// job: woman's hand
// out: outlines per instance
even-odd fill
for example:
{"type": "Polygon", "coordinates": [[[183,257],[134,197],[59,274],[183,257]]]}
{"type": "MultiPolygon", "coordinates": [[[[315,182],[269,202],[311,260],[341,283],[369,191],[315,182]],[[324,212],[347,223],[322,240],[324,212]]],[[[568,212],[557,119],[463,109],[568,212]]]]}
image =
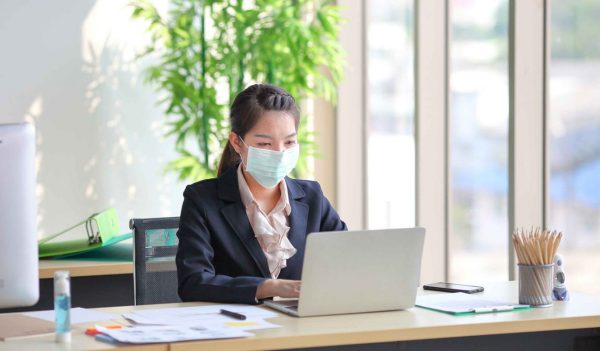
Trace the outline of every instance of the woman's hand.
{"type": "Polygon", "coordinates": [[[256,295],[257,299],[261,299],[275,296],[287,298],[297,298],[299,297],[301,281],[297,280],[272,279],[268,279],[258,286],[256,295]]]}

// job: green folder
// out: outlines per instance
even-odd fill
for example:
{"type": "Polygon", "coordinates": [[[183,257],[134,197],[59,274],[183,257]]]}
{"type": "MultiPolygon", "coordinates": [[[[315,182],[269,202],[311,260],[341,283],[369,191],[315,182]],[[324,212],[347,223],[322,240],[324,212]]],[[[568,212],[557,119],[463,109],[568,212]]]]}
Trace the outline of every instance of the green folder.
{"type": "Polygon", "coordinates": [[[418,307],[457,316],[487,313],[492,313],[514,311],[520,311],[530,309],[529,305],[520,304],[512,302],[490,300],[479,294],[468,294],[460,292],[456,293],[442,293],[422,295],[417,297],[415,305],[418,307]]]}
{"type": "Polygon", "coordinates": [[[61,256],[82,253],[100,248],[109,246],[132,237],[132,232],[118,235],[119,229],[119,221],[115,208],[111,208],[93,215],[89,217],[85,220],[65,230],[51,236],[38,241],[39,253],[39,258],[61,256]],[[85,224],[86,237],[80,239],[66,240],[55,240],[65,233],[85,224]]]}
{"type": "Polygon", "coordinates": [[[93,261],[116,262],[133,262],[133,246],[131,240],[125,240],[132,237],[132,233],[126,233],[121,236],[111,239],[112,242],[97,248],[82,252],[80,252],[58,256],[53,256],[52,259],[57,260],[65,260],[93,261]],[[124,237],[123,241],[121,241],[121,237],[124,237]]]}

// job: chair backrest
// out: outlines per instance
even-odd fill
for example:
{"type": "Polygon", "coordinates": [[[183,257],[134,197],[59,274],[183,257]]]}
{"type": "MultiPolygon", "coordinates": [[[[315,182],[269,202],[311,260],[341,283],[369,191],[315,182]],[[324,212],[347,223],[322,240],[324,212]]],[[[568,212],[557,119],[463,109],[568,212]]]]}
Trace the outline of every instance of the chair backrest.
{"type": "Polygon", "coordinates": [[[175,257],[178,243],[177,232],[179,224],[179,217],[170,217],[166,218],[135,218],[130,220],[129,226],[134,232],[134,281],[135,305],[180,302],[177,291],[178,284],[175,257]]]}

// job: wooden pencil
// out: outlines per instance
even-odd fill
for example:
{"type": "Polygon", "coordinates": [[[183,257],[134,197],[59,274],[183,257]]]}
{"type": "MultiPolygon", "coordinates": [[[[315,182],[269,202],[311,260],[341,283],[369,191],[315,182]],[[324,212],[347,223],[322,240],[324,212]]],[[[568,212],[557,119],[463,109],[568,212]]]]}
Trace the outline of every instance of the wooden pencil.
{"type": "MultiPolygon", "coordinates": [[[[562,238],[562,233],[557,232],[556,230],[552,231],[538,227],[534,228],[532,227],[528,230],[522,229],[516,229],[513,233],[511,238],[517,256],[518,264],[526,266],[533,266],[552,265],[555,256],[562,238]]],[[[547,297],[552,281],[552,277],[541,270],[530,267],[526,273],[530,283],[523,287],[523,291],[534,304],[542,304],[547,303],[547,297]]]]}

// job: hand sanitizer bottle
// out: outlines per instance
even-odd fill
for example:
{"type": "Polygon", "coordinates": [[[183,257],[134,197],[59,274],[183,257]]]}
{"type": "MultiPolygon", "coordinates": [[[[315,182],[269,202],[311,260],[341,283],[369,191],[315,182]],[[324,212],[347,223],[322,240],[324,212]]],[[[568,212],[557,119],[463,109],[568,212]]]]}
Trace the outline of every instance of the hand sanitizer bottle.
{"type": "Polygon", "coordinates": [[[54,300],[55,322],[55,340],[59,343],[69,343],[71,339],[70,311],[71,305],[70,282],[69,271],[56,271],[54,274],[54,300]]]}

